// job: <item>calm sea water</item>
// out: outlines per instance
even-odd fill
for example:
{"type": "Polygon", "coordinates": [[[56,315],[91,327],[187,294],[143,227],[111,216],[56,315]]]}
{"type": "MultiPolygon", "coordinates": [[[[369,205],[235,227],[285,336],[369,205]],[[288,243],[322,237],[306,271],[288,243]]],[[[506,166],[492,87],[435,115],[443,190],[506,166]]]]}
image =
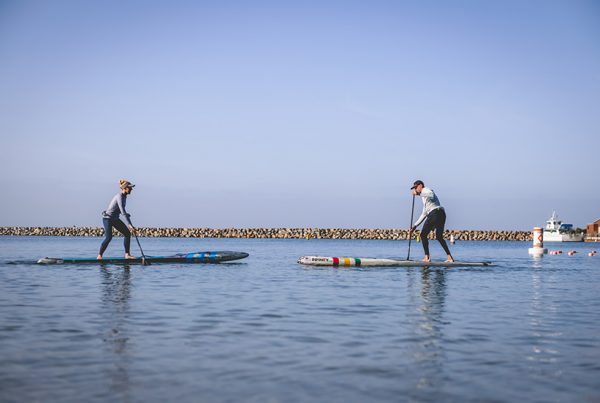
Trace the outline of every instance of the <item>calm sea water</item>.
{"type": "MultiPolygon", "coordinates": [[[[31,262],[43,256],[94,256],[100,243],[99,238],[0,237],[0,402],[100,402],[111,401],[134,402],[287,402],[510,401],[549,402],[600,401],[600,255],[589,257],[585,254],[599,244],[547,244],[551,249],[578,249],[577,256],[547,256],[537,260],[527,255],[528,242],[459,242],[451,248],[457,260],[492,260],[498,265],[488,268],[439,269],[403,268],[340,269],[300,267],[297,257],[310,254],[391,257],[406,257],[408,243],[387,241],[189,239],[140,239],[147,255],[210,250],[236,250],[250,253],[250,257],[237,263],[215,265],[89,266],[38,266],[31,262]]],[[[115,237],[106,255],[121,255],[121,240],[115,237]]],[[[421,258],[421,244],[412,242],[411,257],[421,258]]],[[[433,257],[444,259],[440,246],[432,241],[433,257]]]]}

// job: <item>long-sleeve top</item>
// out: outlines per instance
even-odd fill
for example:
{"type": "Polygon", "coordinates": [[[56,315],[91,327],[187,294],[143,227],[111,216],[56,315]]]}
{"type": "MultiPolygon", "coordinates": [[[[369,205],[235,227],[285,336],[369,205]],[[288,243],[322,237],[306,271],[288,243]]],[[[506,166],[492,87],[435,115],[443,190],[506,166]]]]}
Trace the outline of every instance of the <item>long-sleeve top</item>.
{"type": "Polygon", "coordinates": [[[415,228],[416,227],[421,224],[427,217],[431,212],[439,208],[442,208],[438,199],[433,190],[424,186],[420,194],[423,204],[423,209],[422,213],[418,219],[414,224],[415,228]]]}
{"type": "Polygon", "coordinates": [[[129,219],[130,216],[125,209],[127,196],[120,192],[114,196],[105,212],[104,211],[104,216],[111,219],[119,219],[119,215],[123,215],[125,223],[130,226],[132,225],[129,219]]]}

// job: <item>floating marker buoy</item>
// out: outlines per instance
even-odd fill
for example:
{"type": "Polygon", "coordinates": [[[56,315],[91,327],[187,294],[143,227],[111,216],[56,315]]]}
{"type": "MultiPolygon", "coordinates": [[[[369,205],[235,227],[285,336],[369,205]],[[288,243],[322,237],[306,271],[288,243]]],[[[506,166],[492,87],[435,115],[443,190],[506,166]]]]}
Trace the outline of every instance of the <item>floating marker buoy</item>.
{"type": "Polygon", "coordinates": [[[533,232],[533,247],[528,249],[528,254],[535,256],[542,256],[548,252],[547,248],[543,248],[543,233],[542,228],[538,227],[534,227],[533,232]]]}

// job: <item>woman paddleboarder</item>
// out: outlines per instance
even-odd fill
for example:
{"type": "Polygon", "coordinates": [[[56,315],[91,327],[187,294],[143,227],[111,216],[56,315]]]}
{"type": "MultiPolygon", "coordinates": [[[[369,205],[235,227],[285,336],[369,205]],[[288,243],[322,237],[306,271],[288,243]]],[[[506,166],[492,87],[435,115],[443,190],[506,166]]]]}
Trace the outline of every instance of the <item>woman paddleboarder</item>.
{"type": "Polygon", "coordinates": [[[443,248],[447,255],[447,262],[455,262],[443,237],[444,228],[446,219],[445,209],[441,206],[437,197],[432,189],[426,188],[423,181],[417,179],[411,188],[413,196],[421,196],[423,203],[423,210],[421,215],[416,222],[412,226],[409,231],[410,238],[415,229],[424,221],[421,233],[421,239],[425,255],[422,260],[425,262],[430,262],[430,257],[428,239],[428,235],[434,228],[436,232],[436,238],[443,248]]]}
{"type": "Polygon", "coordinates": [[[135,231],[129,219],[130,216],[125,209],[127,196],[130,194],[135,185],[124,179],[119,180],[120,192],[113,197],[106,211],[102,211],[103,225],[105,233],[105,237],[101,245],[97,259],[101,260],[104,253],[109,244],[112,239],[112,228],[117,229],[124,237],[125,259],[136,259],[130,253],[130,249],[131,233],[135,231]],[[125,222],[121,221],[120,214],[124,217],[125,222]]]}

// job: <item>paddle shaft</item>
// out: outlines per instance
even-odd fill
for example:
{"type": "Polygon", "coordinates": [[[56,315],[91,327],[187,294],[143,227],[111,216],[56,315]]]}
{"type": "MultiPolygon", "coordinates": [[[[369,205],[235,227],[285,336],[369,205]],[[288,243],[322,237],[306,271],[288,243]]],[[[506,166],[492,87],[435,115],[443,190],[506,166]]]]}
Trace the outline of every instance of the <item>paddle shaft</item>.
{"type": "MultiPolygon", "coordinates": [[[[410,227],[411,229],[413,225],[414,207],[415,200],[415,196],[414,194],[412,199],[411,216],[410,223],[410,227]]],[[[407,260],[410,260],[410,251],[411,245],[412,235],[409,231],[409,238],[408,251],[407,260]]]]}
{"type": "Polygon", "coordinates": [[[139,248],[142,255],[142,265],[150,265],[150,263],[146,261],[146,258],[140,243],[137,234],[137,230],[132,224],[132,226],[134,230],[133,232],[139,248]]]}

